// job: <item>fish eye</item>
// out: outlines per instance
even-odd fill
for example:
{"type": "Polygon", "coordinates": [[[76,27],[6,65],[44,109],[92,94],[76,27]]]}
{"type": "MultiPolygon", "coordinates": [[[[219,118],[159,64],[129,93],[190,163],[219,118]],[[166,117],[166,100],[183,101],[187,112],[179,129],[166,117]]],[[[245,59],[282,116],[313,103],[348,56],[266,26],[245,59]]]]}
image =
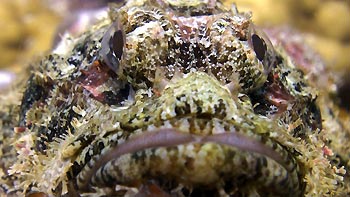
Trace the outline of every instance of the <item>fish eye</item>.
{"type": "Polygon", "coordinates": [[[123,35],[122,30],[116,30],[110,40],[110,47],[113,51],[114,54],[118,60],[120,60],[123,53],[124,39],[123,35]]]}
{"type": "Polygon", "coordinates": [[[251,40],[252,38],[252,42],[253,48],[256,54],[257,58],[261,61],[263,61],[267,50],[267,47],[265,41],[256,34],[253,34],[251,40]]]}
{"type": "Polygon", "coordinates": [[[122,25],[118,19],[116,22],[114,22],[104,35],[101,42],[101,49],[99,53],[104,63],[112,70],[116,73],[118,72],[124,49],[125,43],[125,33],[123,29],[122,25]]]}
{"type": "Polygon", "coordinates": [[[268,74],[276,64],[277,63],[276,52],[271,42],[264,32],[252,26],[250,32],[251,30],[250,36],[248,41],[253,49],[255,53],[258,60],[263,64],[265,69],[265,73],[268,74]]]}

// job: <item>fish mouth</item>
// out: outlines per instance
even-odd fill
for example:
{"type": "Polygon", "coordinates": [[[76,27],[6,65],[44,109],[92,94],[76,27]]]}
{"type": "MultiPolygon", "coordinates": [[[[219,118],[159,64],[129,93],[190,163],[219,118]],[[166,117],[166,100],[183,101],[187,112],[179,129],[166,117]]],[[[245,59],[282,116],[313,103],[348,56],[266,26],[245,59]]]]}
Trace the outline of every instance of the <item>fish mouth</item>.
{"type": "MultiPolygon", "coordinates": [[[[123,182],[112,176],[105,169],[117,164],[112,162],[125,155],[135,153],[149,149],[167,148],[171,148],[183,145],[195,144],[201,146],[208,144],[214,144],[217,146],[224,146],[230,148],[234,148],[236,152],[246,152],[255,155],[260,155],[255,159],[264,158],[263,163],[274,163],[268,168],[260,170],[263,171],[269,169],[274,166],[277,173],[269,172],[267,175],[261,172],[254,172],[253,179],[262,179],[257,182],[270,182],[261,188],[258,183],[251,187],[257,187],[262,193],[276,195],[283,194],[289,194],[293,196],[297,196],[301,195],[302,183],[298,165],[294,158],[284,147],[268,138],[261,140],[261,137],[253,136],[249,136],[239,132],[235,131],[206,135],[195,134],[184,132],[174,128],[162,128],[160,129],[144,132],[131,137],[123,143],[109,149],[101,155],[87,164],[77,178],[77,183],[79,190],[88,192],[93,187],[109,187],[117,185],[123,182]],[[263,177],[268,175],[270,177],[263,177]]],[[[226,182],[231,180],[216,180],[211,182],[199,183],[192,180],[190,190],[192,190],[197,187],[201,189],[211,187],[208,184],[214,184],[216,189],[224,184],[216,184],[214,182],[226,182]]],[[[235,166],[231,171],[239,171],[247,166],[235,166]]],[[[243,177],[229,177],[233,182],[238,181],[243,177]]],[[[129,186],[135,184],[136,180],[123,184],[129,186]]],[[[166,190],[166,194],[170,194],[169,188],[165,189],[158,186],[162,190],[166,190]]],[[[154,180],[160,177],[153,177],[154,180]]]]}

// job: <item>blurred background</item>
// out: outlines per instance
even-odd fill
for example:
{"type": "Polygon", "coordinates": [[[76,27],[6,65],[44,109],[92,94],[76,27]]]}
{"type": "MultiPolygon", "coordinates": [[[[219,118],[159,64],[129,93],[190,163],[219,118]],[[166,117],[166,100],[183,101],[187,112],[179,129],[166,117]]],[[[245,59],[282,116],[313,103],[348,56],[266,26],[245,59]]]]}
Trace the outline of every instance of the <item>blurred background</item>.
{"type": "MultiPolygon", "coordinates": [[[[104,6],[109,2],[114,0],[0,0],[0,79],[0,83],[5,84],[13,78],[28,62],[41,56],[50,50],[62,31],[63,27],[67,28],[76,18],[76,13],[93,11],[104,6]]],[[[313,49],[320,53],[329,68],[349,80],[348,84],[350,92],[350,0],[225,0],[226,4],[236,3],[239,11],[251,11],[253,14],[253,19],[256,24],[260,26],[290,26],[305,34],[306,40],[313,49]]]]}
{"type": "MultiPolygon", "coordinates": [[[[337,71],[350,68],[350,0],[258,0],[237,0],[236,2],[240,10],[253,12],[253,20],[259,25],[264,26],[289,25],[304,33],[305,33],[306,40],[316,51],[322,55],[328,66],[337,71]]],[[[228,1],[233,2],[233,0],[228,1]]]]}

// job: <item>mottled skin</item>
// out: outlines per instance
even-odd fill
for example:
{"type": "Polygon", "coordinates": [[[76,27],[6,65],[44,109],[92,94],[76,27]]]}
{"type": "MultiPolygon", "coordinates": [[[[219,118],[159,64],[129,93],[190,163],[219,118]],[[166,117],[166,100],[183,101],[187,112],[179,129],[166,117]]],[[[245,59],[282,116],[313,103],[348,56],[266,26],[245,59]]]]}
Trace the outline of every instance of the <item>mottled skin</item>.
{"type": "Polygon", "coordinates": [[[317,76],[311,79],[309,70],[302,71],[299,64],[283,50],[283,46],[273,46],[265,35],[253,26],[248,14],[239,12],[233,7],[229,10],[217,1],[128,1],[123,5],[112,5],[108,17],[79,37],[66,40],[50,55],[33,65],[29,80],[7,95],[7,102],[2,102],[0,127],[2,131],[1,146],[2,151],[0,193],[13,194],[43,192],[50,195],[130,195],[195,196],[199,195],[218,196],[337,196],[349,194],[348,174],[349,156],[346,150],[350,147],[348,130],[341,120],[328,114],[337,110],[328,96],[329,92],[319,94],[317,76]],[[23,91],[20,87],[26,88],[22,97],[16,93],[23,91]],[[338,137],[345,141],[340,146],[337,142],[338,137]]]}

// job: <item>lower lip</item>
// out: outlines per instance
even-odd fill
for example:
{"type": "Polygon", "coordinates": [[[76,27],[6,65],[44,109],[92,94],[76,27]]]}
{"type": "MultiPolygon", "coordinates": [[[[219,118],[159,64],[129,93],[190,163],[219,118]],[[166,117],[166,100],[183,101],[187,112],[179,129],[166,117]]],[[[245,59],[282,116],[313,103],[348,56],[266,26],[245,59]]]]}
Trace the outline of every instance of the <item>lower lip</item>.
{"type": "Polygon", "coordinates": [[[182,144],[197,143],[201,144],[213,142],[212,143],[227,145],[238,148],[239,150],[253,152],[261,154],[271,158],[284,167],[284,159],[273,149],[253,138],[245,136],[242,134],[235,131],[207,136],[196,135],[179,131],[175,129],[170,128],[168,129],[161,129],[154,131],[149,131],[136,136],[132,137],[122,144],[112,148],[99,157],[95,161],[92,165],[86,165],[91,167],[89,168],[84,168],[78,178],[78,185],[81,190],[88,190],[91,179],[99,169],[110,161],[119,157],[125,154],[132,153],[146,149],[151,148],[176,146],[182,144]]]}

